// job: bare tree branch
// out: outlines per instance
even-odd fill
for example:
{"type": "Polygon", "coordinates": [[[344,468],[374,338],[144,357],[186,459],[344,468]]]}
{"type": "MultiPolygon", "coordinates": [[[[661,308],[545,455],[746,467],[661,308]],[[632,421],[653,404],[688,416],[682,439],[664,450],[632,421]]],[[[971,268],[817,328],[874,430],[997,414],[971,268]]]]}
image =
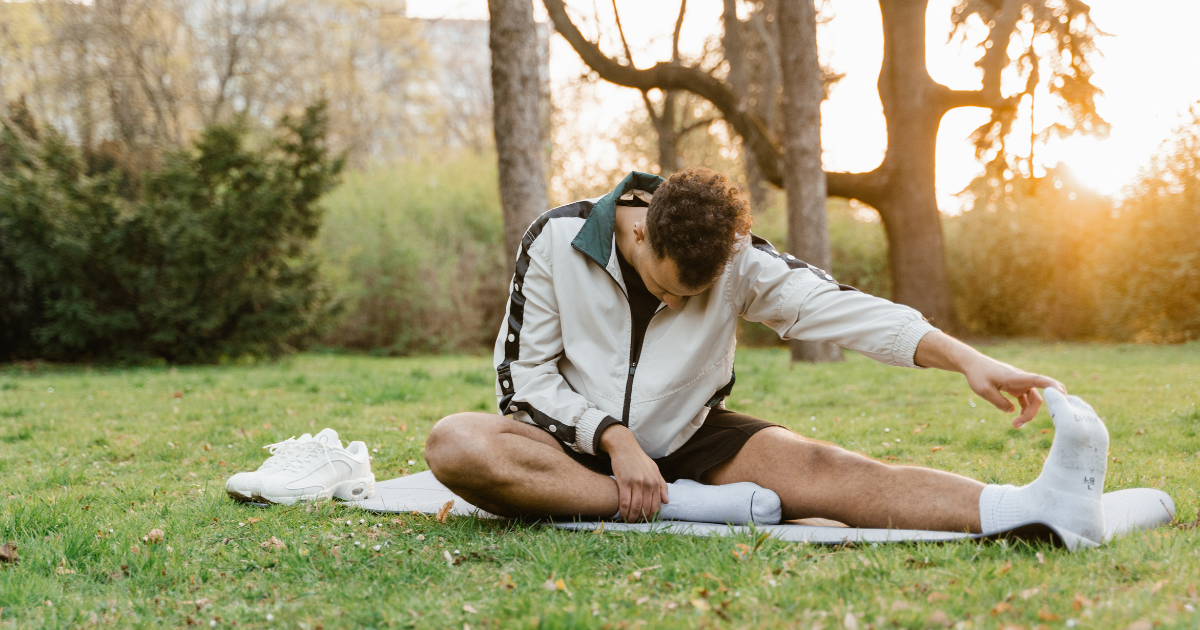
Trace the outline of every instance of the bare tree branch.
{"type": "Polygon", "coordinates": [[[603,79],[614,84],[644,90],[656,88],[664,90],[687,90],[709,100],[741,136],[746,147],[754,156],[763,172],[764,178],[776,186],[783,185],[779,167],[780,156],[778,148],[771,143],[760,120],[752,114],[741,110],[738,106],[740,100],[722,80],[697,68],[680,64],[660,62],[645,70],[623,65],[604,54],[596,44],[587,40],[567,15],[563,0],[544,0],[547,11],[557,31],[564,37],[585,63],[603,79]]]}
{"type": "Polygon", "coordinates": [[[686,10],[687,0],[681,0],[679,13],[675,24],[672,41],[672,53],[671,62],[678,63],[680,59],[679,44],[680,34],[686,10]]]}

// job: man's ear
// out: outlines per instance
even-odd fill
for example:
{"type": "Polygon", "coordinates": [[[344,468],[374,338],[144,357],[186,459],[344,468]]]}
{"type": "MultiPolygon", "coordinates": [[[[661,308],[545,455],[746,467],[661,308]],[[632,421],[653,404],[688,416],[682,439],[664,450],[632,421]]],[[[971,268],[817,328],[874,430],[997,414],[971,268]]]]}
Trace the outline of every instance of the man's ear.
{"type": "Polygon", "coordinates": [[[645,222],[635,222],[633,229],[635,234],[635,238],[636,242],[640,243],[647,240],[645,222]]]}

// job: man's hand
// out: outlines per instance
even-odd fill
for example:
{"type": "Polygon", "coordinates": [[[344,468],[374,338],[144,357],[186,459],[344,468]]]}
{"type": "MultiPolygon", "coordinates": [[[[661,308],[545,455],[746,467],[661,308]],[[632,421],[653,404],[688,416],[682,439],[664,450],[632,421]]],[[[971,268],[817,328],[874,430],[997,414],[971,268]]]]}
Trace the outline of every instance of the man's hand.
{"type": "Polygon", "coordinates": [[[1026,372],[986,356],[941,332],[932,332],[923,337],[917,348],[914,360],[918,365],[959,372],[965,375],[971,390],[1002,411],[1010,413],[1017,409],[1002,393],[1007,393],[1016,398],[1022,412],[1013,421],[1013,426],[1019,428],[1034,418],[1042,405],[1043,398],[1036,388],[1052,387],[1066,394],[1066,387],[1052,378],[1026,372]]]}
{"type": "Polygon", "coordinates": [[[668,502],[667,485],[654,461],[644,452],[631,431],[623,425],[615,424],[609,426],[601,436],[601,449],[609,454],[619,491],[619,507],[621,516],[628,522],[651,519],[658,511],[661,504],[668,502]]]}

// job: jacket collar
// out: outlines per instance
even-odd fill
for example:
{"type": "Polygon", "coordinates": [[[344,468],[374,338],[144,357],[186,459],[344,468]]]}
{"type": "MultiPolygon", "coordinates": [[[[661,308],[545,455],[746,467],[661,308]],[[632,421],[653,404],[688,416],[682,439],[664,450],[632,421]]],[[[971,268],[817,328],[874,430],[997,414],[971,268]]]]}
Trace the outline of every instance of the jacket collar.
{"type": "Polygon", "coordinates": [[[573,247],[591,258],[603,268],[607,268],[614,248],[613,239],[615,228],[615,209],[619,198],[635,189],[653,193],[664,180],[658,176],[641,172],[633,171],[613,190],[599,199],[593,206],[588,217],[572,242],[573,247]]]}

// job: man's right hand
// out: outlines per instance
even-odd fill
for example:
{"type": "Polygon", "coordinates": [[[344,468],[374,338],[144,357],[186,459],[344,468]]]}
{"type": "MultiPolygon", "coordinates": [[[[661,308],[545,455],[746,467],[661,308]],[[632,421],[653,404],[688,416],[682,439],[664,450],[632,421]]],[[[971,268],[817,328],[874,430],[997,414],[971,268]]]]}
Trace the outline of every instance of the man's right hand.
{"type": "Polygon", "coordinates": [[[661,504],[668,502],[667,485],[654,461],[644,452],[631,431],[622,424],[609,425],[601,436],[600,446],[610,457],[615,478],[618,485],[620,514],[628,523],[651,519],[658,511],[661,504]]]}

